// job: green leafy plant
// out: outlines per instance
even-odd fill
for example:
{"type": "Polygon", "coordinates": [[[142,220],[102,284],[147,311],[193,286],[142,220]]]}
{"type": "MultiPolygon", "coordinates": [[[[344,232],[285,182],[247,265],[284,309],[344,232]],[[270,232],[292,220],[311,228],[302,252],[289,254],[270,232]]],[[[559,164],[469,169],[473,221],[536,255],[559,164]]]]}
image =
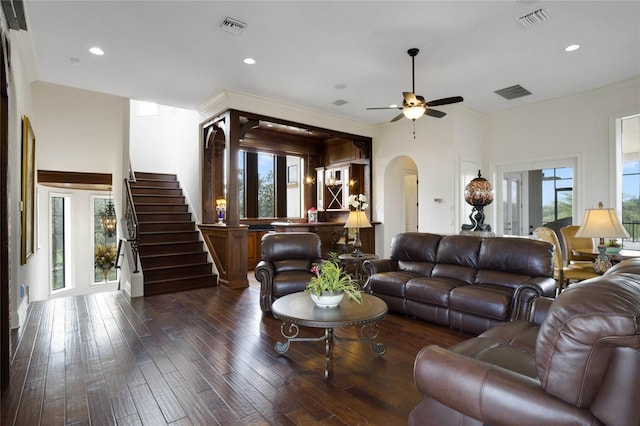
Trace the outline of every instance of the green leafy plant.
{"type": "Polygon", "coordinates": [[[112,244],[100,244],[96,245],[95,250],[94,256],[95,260],[95,265],[102,270],[103,274],[107,273],[115,266],[116,258],[116,249],[115,244],[111,243],[112,244]]]}
{"type": "Polygon", "coordinates": [[[610,240],[605,243],[606,247],[617,248],[621,247],[621,244],[619,243],[617,239],[608,239],[610,240]]]}
{"type": "Polygon", "coordinates": [[[306,291],[314,293],[319,296],[324,292],[343,292],[351,299],[358,303],[362,303],[362,292],[356,280],[349,274],[340,267],[340,261],[336,253],[333,252],[329,254],[329,259],[324,261],[318,265],[315,265],[312,269],[314,275],[306,287],[306,291]]]}

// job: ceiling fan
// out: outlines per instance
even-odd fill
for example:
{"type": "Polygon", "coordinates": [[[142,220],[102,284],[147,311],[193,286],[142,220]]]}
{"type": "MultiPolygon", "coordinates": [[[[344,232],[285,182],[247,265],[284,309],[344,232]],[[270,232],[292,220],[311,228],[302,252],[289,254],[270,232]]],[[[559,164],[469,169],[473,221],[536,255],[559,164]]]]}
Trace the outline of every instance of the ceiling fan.
{"type": "Polygon", "coordinates": [[[438,110],[432,109],[433,106],[439,106],[461,102],[464,100],[461,96],[457,96],[439,99],[426,102],[423,96],[415,95],[415,57],[419,53],[419,49],[415,48],[411,48],[407,52],[412,59],[412,92],[403,92],[403,100],[402,107],[396,106],[373,108],[367,108],[367,110],[394,109],[401,109],[402,113],[393,118],[390,122],[395,122],[404,116],[414,122],[425,114],[432,117],[439,118],[445,117],[446,113],[438,110]]]}

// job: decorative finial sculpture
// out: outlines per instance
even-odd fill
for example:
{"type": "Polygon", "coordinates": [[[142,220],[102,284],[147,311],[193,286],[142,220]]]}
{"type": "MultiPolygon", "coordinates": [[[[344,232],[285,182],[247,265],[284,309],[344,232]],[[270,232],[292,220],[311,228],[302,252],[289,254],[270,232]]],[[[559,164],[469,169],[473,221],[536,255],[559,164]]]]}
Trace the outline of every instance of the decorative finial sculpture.
{"type": "Polygon", "coordinates": [[[493,189],[491,183],[481,176],[481,171],[478,169],[478,177],[474,178],[465,188],[464,196],[467,203],[473,207],[472,211],[469,217],[471,224],[466,224],[462,225],[462,232],[468,231],[473,232],[479,231],[482,232],[491,232],[491,228],[489,224],[484,224],[485,215],[483,209],[492,202],[494,198],[493,189]]]}

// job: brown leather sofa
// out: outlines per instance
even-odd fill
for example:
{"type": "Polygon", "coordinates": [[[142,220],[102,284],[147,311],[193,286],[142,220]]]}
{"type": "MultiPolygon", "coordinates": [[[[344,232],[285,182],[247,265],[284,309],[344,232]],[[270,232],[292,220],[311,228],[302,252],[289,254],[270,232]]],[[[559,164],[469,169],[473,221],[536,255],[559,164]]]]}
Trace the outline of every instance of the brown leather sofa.
{"type": "Polygon", "coordinates": [[[428,233],[400,233],[392,239],[390,258],[366,261],[362,264],[364,273],[369,276],[365,291],[385,300],[390,310],[473,333],[480,333],[499,323],[527,316],[534,298],[541,296],[554,296],[557,282],[553,279],[553,246],[545,242],[524,238],[492,237],[485,238],[476,236],[458,235],[445,236],[428,233]]]}
{"type": "Polygon", "coordinates": [[[536,425],[589,425],[640,426],[640,258],[619,263],[602,276],[572,285],[555,299],[540,298],[535,301],[530,321],[521,320],[501,324],[476,337],[446,349],[436,346],[427,346],[418,353],[414,367],[414,380],[423,398],[410,414],[409,425],[462,425],[467,426],[536,425]]]}
{"type": "Polygon", "coordinates": [[[311,270],[313,263],[321,263],[321,240],[317,234],[308,232],[283,232],[265,234],[261,241],[261,259],[255,269],[255,279],[260,282],[260,307],[263,312],[271,312],[271,305],[277,298],[291,293],[303,291],[312,276],[311,270]]]}

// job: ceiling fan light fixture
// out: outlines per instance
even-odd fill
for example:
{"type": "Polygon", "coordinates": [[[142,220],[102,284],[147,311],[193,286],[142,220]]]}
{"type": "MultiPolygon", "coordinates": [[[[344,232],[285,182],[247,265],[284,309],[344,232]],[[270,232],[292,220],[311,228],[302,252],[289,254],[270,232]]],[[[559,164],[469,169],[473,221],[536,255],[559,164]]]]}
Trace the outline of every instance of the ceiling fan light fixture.
{"type": "Polygon", "coordinates": [[[415,105],[411,106],[409,105],[405,105],[402,110],[405,117],[413,121],[417,120],[418,119],[423,116],[427,108],[423,105],[415,105]]]}

